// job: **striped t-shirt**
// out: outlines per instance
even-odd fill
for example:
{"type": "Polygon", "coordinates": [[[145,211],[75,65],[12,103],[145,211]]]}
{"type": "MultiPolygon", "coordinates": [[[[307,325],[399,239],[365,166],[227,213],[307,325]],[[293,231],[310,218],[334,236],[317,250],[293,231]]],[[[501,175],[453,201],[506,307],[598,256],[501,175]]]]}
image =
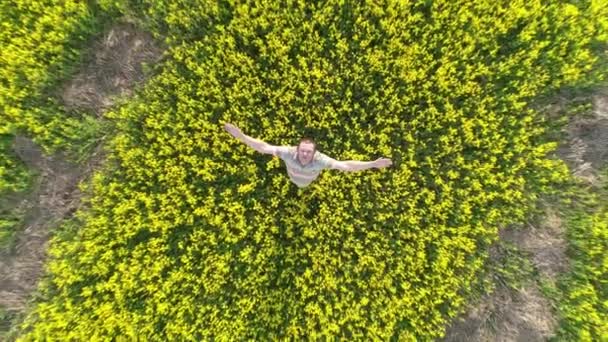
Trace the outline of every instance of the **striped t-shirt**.
{"type": "Polygon", "coordinates": [[[280,157],[285,163],[290,180],[299,187],[306,187],[315,180],[323,169],[331,169],[336,160],[316,150],[313,159],[308,164],[303,166],[297,158],[297,146],[276,146],[274,155],[280,157]]]}

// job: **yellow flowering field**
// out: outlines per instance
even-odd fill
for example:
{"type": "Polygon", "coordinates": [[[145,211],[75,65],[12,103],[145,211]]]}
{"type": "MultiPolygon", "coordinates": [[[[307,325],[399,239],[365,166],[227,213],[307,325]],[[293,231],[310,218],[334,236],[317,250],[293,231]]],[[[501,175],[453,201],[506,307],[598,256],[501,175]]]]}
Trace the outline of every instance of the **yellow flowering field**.
{"type": "Polygon", "coordinates": [[[526,220],[537,198],[568,178],[566,165],[546,156],[557,144],[544,139],[545,115],[533,109],[534,99],[562,88],[596,84],[603,76],[597,66],[599,47],[607,44],[608,12],[604,1],[549,2],[539,1],[323,1],[144,1],[102,1],[104,8],[139,18],[170,46],[170,56],[133,100],[107,115],[116,125],[108,166],[95,175],[86,209],[55,235],[50,248],[51,259],[36,304],[23,323],[21,340],[281,340],[285,339],[428,340],[443,336],[446,323],[460,311],[487,257],[487,247],[497,239],[497,227],[526,220]],[[280,159],[258,154],[226,134],[222,123],[233,122],[247,134],[275,145],[294,145],[303,134],[317,137],[321,151],[339,160],[372,160],[384,155],[394,160],[391,168],[350,173],[328,170],[310,187],[300,190],[290,183],[280,159]]]}

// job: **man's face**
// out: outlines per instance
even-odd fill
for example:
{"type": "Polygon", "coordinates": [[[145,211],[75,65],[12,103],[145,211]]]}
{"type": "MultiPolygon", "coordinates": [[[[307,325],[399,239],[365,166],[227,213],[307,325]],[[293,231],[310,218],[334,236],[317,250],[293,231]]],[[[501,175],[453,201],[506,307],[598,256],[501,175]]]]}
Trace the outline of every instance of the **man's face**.
{"type": "Polygon", "coordinates": [[[302,142],[298,147],[297,154],[298,154],[298,158],[301,164],[305,165],[311,162],[315,152],[314,148],[314,144],[306,142],[302,142]]]}

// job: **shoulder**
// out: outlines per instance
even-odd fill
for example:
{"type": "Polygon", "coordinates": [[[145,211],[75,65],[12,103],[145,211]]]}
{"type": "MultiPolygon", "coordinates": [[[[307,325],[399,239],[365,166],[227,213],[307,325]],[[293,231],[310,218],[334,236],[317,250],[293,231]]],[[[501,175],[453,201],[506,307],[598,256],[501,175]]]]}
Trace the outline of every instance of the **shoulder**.
{"type": "Polygon", "coordinates": [[[283,146],[273,146],[273,152],[272,154],[282,159],[286,158],[291,154],[295,153],[296,148],[297,147],[293,146],[281,145],[283,146]]]}
{"type": "Polygon", "coordinates": [[[316,151],[314,157],[315,164],[316,164],[322,168],[326,169],[330,169],[335,168],[335,166],[338,162],[337,160],[331,157],[326,154],[319,151],[316,151]]]}

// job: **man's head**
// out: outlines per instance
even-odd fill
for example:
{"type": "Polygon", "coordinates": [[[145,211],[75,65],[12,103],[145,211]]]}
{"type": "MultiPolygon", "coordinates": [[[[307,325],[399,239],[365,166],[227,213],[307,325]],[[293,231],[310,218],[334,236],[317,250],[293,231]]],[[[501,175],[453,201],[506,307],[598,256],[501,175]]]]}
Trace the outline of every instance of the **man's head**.
{"type": "Polygon", "coordinates": [[[306,165],[311,162],[313,158],[316,151],[316,144],[313,139],[308,137],[305,137],[300,140],[297,150],[297,157],[302,165],[306,165]]]}

